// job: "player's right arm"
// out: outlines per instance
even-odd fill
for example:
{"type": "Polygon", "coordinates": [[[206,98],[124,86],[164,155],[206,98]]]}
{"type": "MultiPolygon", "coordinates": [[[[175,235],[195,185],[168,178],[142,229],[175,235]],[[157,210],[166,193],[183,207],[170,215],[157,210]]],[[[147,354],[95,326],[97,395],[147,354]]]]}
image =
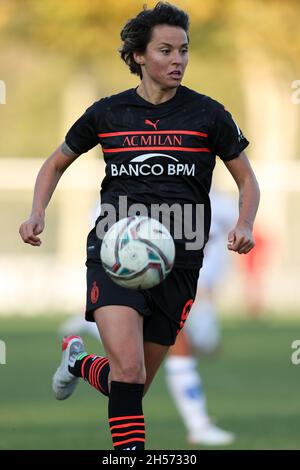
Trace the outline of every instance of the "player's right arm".
{"type": "Polygon", "coordinates": [[[35,184],[32,208],[31,214],[27,220],[21,224],[19,231],[21,237],[24,242],[32,245],[33,246],[40,246],[42,242],[38,235],[42,233],[45,223],[45,211],[59,180],[64,172],[74,161],[78,156],[64,143],[56,149],[48,159],[43,164],[37,176],[35,184]]]}

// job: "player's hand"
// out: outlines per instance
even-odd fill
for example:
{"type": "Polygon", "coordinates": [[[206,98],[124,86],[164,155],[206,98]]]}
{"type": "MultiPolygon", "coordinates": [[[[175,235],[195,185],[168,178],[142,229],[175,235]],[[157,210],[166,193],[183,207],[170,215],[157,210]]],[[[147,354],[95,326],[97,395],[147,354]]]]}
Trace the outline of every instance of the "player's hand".
{"type": "Polygon", "coordinates": [[[31,215],[28,220],[22,223],[19,229],[20,236],[24,242],[32,245],[33,246],[40,246],[42,242],[38,236],[43,231],[45,224],[44,217],[36,215],[31,215]]]}
{"type": "Polygon", "coordinates": [[[238,225],[228,234],[228,244],[227,246],[230,251],[234,251],[240,254],[245,254],[251,251],[255,245],[251,228],[246,225],[238,225]]]}

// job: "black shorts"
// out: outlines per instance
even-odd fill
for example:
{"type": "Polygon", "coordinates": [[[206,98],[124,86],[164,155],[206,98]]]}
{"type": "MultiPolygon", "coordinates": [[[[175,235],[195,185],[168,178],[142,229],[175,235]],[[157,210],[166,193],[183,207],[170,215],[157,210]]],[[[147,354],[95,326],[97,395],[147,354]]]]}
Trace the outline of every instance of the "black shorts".
{"type": "Polygon", "coordinates": [[[86,263],[87,269],[87,291],[86,320],[90,321],[94,321],[93,314],[94,310],[100,307],[110,305],[122,305],[131,307],[144,317],[144,339],[156,343],[163,345],[171,345],[175,343],[176,337],[179,332],[183,327],[190,311],[196,292],[199,269],[182,269],[174,268],[164,281],[160,284],[150,289],[137,291],[124,288],[113,282],[106,273],[103,268],[100,259],[92,258],[88,258],[86,263]]]}

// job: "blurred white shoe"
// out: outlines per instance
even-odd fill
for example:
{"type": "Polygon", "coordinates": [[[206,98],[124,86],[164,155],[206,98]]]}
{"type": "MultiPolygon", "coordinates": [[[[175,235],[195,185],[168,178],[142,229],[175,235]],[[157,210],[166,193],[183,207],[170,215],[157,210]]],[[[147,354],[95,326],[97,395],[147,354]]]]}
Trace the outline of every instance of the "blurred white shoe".
{"type": "Polygon", "coordinates": [[[235,437],[233,433],[224,430],[220,428],[215,425],[209,420],[207,423],[197,430],[189,434],[187,439],[190,444],[200,444],[210,446],[229,445],[233,443],[235,439],[235,437]]]}
{"type": "Polygon", "coordinates": [[[84,345],[82,339],[78,336],[69,336],[63,338],[62,345],[62,355],[61,362],[54,375],[52,381],[52,387],[56,400],[64,400],[68,398],[74,391],[77,384],[79,378],[73,375],[69,370],[69,366],[74,365],[77,356],[85,351],[84,345]]]}

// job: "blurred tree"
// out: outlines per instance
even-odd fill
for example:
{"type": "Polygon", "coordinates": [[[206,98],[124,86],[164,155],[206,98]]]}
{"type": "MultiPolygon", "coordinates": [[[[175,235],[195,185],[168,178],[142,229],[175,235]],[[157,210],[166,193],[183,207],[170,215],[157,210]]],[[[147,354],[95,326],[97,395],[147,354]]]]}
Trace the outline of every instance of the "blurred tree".
{"type": "MultiPolygon", "coordinates": [[[[84,61],[94,60],[98,55],[98,49],[102,54],[119,45],[119,31],[127,18],[135,15],[142,7],[141,0],[66,0],[62,1],[58,0],[0,0],[0,23],[3,38],[23,41],[36,47],[44,47],[84,61]]],[[[257,44],[262,44],[267,51],[275,57],[285,61],[292,65],[297,65],[300,54],[300,29],[298,23],[300,15],[300,0],[244,0],[241,5],[240,0],[228,0],[224,2],[217,0],[206,0],[201,2],[194,0],[178,0],[174,3],[190,12],[192,23],[192,46],[203,51],[208,49],[207,45],[220,47],[222,54],[230,41],[230,36],[238,34],[240,43],[245,47],[253,47],[257,44]]],[[[152,0],[147,3],[152,8],[157,2],[152,0]]]]}
{"type": "MultiPolygon", "coordinates": [[[[4,38],[23,41],[29,46],[44,48],[68,55],[76,60],[87,62],[95,60],[100,50],[102,54],[111,52],[112,48],[117,48],[120,42],[119,33],[126,19],[136,15],[142,8],[141,0],[95,0],[91,1],[83,0],[46,0],[42,1],[34,0],[0,0],[0,24],[4,38]]],[[[224,8],[218,11],[219,2],[215,0],[208,0],[199,8],[198,2],[180,0],[176,3],[191,12],[193,29],[196,35],[194,44],[198,43],[203,50],[207,49],[208,36],[218,29],[224,31],[224,8]],[[198,37],[206,40],[197,41],[198,37]],[[198,26],[203,25],[203,30],[198,26]]],[[[150,1],[149,7],[155,6],[156,2],[150,1]]]]}
{"type": "MultiPolygon", "coordinates": [[[[52,121],[52,137],[54,131],[60,106],[59,97],[74,75],[85,73],[98,77],[102,93],[112,92],[120,86],[120,76],[125,68],[111,52],[117,50],[120,45],[119,33],[126,20],[142,9],[143,0],[0,0],[1,60],[5,67],[1,79],[10,84],[7,88],[9,106],[5,108],[5,118],[1,124],[6,140],[0,144],[0,154],[36,154],[41,145],[52,140],[46,125],[52,121]],[[12,139],[12,123],[17,112],[23,118],[19,131],[20,140],[12,139]],[[34,141],[35,125],[41,126],[41,117],[45,122],[34,141]],[[36,94],[36,89],[48,91],[42,94],[36,94]],[[14,89],[14,95],[10,95],[10,89],[14,89]]],[[[267,96],[273,107],[269,107],[269,116],[279,115],[283,103],[289,104],[288,95],[291,81],[299,78],[300,30],[297,23],[300,16],[300,0],[225,0],[174,0],[175,4],[187,10],[191,19],[191,63],[187,73],[190,85],[222,100],[226,96],[231,106],[241,115],[240,89],[242,89],[248,106],[247,115],[251,117],[253,133],[257,136],[257,128],[266,135],[265,125],[260,125],[262,114],[258,103],[254,112],[251,106],[267,96]],[[279,91],[285,87],[285,95],[282,102],[279,91]],[[253,96],[261,97],[254,101],[253,96]]],[[[295,134],[298,107],[294,106],[289,128],[295,134]]],[[[296,154],[293,136],[289,137],[289,154],[296,154]]],[[[279,120],[274,127],[271,120],[265,119],[273,129],[280,127],[279,120]]],[[[150,9],[156,4],[156,0],[149,0],[147,4],[150,9]]],[[[285,119],[287,128],[290,119],[285,119]]]]}

